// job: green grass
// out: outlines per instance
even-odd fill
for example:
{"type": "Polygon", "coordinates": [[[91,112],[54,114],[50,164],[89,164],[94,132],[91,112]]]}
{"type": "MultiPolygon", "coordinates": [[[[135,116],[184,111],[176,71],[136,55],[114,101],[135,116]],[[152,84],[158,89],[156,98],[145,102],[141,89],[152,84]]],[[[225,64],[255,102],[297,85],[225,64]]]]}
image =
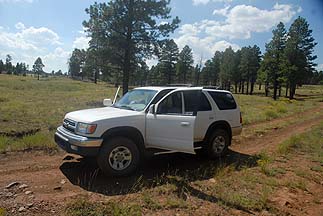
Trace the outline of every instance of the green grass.
{"type": "Polygon", "coordinates": [[[323,86],[304,86],[298,90],[302,93],[307,95],[305,96],[296,96],[296,100],[290,100],[286,98],[282,97],[275,101],[269,97],[265,97],[262,95],[248,95],[236,94],[234,95],[237,100],[241,110],[243,119],[243,123],[246,125],[252,123],[264,121],[278,118],[298,113],[317,106],[323,99],[323,86]],[[312,89],[314,87],[315,91],[308,90],[307,88],[312,89]]]}
{"type": "MultiPolygon", "coordinates": [[[[102,106],[102,100],[105,98],[112,98],[116,89],[110,85],[103,83],[96,84],[72,80],[65,78],[44,78],[39,81],[34,78],[29,76],[25,77],[5,75],[0,75],[0,153],[8,151],[21,150],[32,148],[57,148],[53,141],[53,135],[55,130],[61,123],[66,113],[71,111],[102,106]]],[[[243,116],[243,123],[248,124],[272,119],[296,113],[316,106],[322,98],[318,98],[318,94],[323,93],[323,86],[304,86],[296,91],[306,96],[298,96],[305,99],[304,101],[290,100],[284,98],[274,101],[271,98],[258,95],[243,95],[237,94],[235,97],[240,105],[243,116]]]]}
{"type": "Polygon", "coordinates": [[[65,209],[65,215],[70,216],[103,216],[107,215],[116,216],[125,216],[134,215],[134,216],[138,215],[138,216],[142,215],[141,211],[141,207],[135,204],[126,204],[122,202],[111,202],[103,203],[91,202],[87,200],[84,198],[79,198],[74,201],[68,204],[67,205],[65,209]]]}
{"type": "Polygon", "coordinates": [[[0,207],[0,216],[6,216],[7,214],[7,212],[4,208],[0,207]]]}
{"type": "Polygon", "coordinates": [[[309,153],[312,155],[313,159],[317,160],[318,161],[323,161],[323,152],[322,148],[323,144],[323,123],[321,123],[316,129],[309,132],[310,133],[305,133],[297,135],[292,137],[288,140],[282,143],[278,146],[278,153],[283,154],[288,154],[293,152],[298,151],[309,153]]]}
{"type": "Polygon", "coordinates": [[[32,77],[21,77],[5,75],[0,75],[0,152],[15,150],[22,150],[26,148],[42,147],[49,148],[55,148],[53,141],[53,135],[56,127],[60,125],[66,113],[72,111],[87,108],[100,107],[104,98],[111,98],[116,90],[104,83],[95,84],[78,81],[65,78],[48,78],[38,81],[32,77]]]}
{"type": "MultiPolygon", "coordinates": [[[[236,209],[255,214],[261,213],[265,210],[274,215],[281,215],[287,213],[281,211],[281,207],[273,201],[277,194],[286,187],[293,191],[307,191],[309,186],[314,182],[321,184],[321,177],[316,175],[322,172],[321,163],[323,159],[322,139],[323,135],[323,122],[309,131],[303,134],[291,138],[287,141],[279,145],[285,150],[274,153],[261,152],[260,154],[252,156],[254,163],[242,165],[221,163],[216,165],[212,162],[193,171],[188,171],[184,174],[177,171],[171,172],[154,178],[153,182],[160,182],[151,186],[139,182],[134,184],[141,186],[137,194],[134,190],[133,195],[125,196],[126,201],[120,202],[119,197],[112,197],[109,202],[100,203],[87,201],[84,199],[80,199],[68,204],[65,210],[65,215],[138,215],[143,214],[154,215],[173,214],[177,213],[181,215],[195,215],[195,211],[201,209],[201,206],[211,206],[209,211],[203,208],[205,215],[214,210],[211,207],[216,206],[225,212],[231,209],[236,209]],[[288,155],[288,161],[283,160],[288,155]]],[[[316,200],[315,202],[320,203],[319,194],[313,192],[313,196],[316,200]]]]}

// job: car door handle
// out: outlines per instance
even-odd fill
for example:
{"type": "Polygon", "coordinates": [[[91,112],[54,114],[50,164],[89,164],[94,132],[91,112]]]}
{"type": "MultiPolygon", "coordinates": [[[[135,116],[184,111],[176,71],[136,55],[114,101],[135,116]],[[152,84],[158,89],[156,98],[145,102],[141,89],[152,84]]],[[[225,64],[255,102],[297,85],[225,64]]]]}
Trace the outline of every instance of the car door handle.
{"type": "Polygon", "coordinates": [[[181,122],[181,126],[189,126],[191,124],[188,122],[181,122]]]}

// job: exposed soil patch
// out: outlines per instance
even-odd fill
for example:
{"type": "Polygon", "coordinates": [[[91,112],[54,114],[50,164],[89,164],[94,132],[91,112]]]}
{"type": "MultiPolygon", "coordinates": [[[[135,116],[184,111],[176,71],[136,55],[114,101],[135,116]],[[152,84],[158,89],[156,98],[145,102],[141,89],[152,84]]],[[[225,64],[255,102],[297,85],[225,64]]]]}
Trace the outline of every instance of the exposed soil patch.
{"type": "MultiPolygon", "coordinates": [[[[80,196],[89,196],[91,200],[98,201],[113,199],[124,201],[128,199],[132,199],[142,192],[142,188],[154,189],[172,183],[178,188],[177,192],[184,201],[192,203],[192,206],[179,215],[189,215],[192,210],[198,215],[204,215],[205,213],[231,215],[242,215],[255,214],[270,215],[268,211],[254,212],[227,203],[225,207],[213,204],[225,202],[215,195],[205,193],[194,186],[194,182],[213,182],[214,171],[220,167],[232,166],[236,171],[243,167],[256,167],[258,158],[253,154],[258,154],[264,150],[274,151],[278,144],[296,134],[304,132],[323,121],[323,114],[314,119],[310,119],[281,128],[277,128],[267,132],[260,137],[254,136],[247,138],[235,138],[228,156],[220,160],[210,161],[200,156],[182,154],[162,155],[145,161],[142,167],[135,176],[124,178],[108,178],[102,175],[94,161],[75,156],[67,155],[61,152],[50,156],[42,151],[20,152],[14,152],[0,155],[0,207],[5,207],[11,215],[42,215],[44,211],[48,215],[56,215],[61,213],[65,202],[80,196]],[[168,175],[175,175],[185,180],[186,183],[169,178],[168,175]],[[10,188],[5,188],[10,182],[18,182],[18,184],[10,188]],[[19,188],[23,184],[28,186],[19,188]]],[[[313,197],[314,191],[323,193],[323,182],[308,184],[308,190],[284,188],[273,197],[268,200],[274,205],[280,207],[285,214],[296,215],[300,213],[317,216],[319,211],[323,212],[323,197],[313,197]],[[307,204],[301,203],[307,200],[307,204]]],[[[174,215],[177,211],[170,208],[158,211],[157,215],[174,215]]],[[[283,157],[280,166],[288,171],[289,167],[298,161],[288,162],[283,157]]],[[[156,209],[146,207],[143,212],[148,215],[156,215],[156,209]]],[[[309,115],[313,112],[322,112],[322,106],[306,112],[301,115],[309,115]]],[[[295,116],[291,116],[271,121],[276,122],[284,121],[295,116]]],[[[256,123],[246,127],[257,127],[256,123]]],[[[290,178],[296,178],[295,175],[290,174],[290,178]]],[[[257,125],[266,124],[265,122],[257,125]]],[[[203,187],[207,187],[206,183],[203,187]]]]}

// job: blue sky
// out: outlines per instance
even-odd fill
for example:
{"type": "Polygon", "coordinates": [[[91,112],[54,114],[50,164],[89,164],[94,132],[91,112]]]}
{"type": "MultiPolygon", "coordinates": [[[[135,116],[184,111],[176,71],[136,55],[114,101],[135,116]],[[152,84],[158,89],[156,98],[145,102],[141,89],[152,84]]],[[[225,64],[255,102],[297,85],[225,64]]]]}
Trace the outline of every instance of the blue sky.
{"type": "MultiPolygon", "coordinates": [[[[210,59],[216,50],[222,51],[229,46],[238,49],[244,46],[257,44],[264,52],[264,46],[272,37],[272,29],[282,20],[288,29],[293,20],[299,16],[305,17],[309,23],[315,39],[318,44],[315,48],[315,53],[318,57],[316,61],[319,69],[323,70],[323,0],[285,0],[279,1],[263,0],[171,0],[172,16],[178,15],[181,20],[180,26],[171,36],[181,48],[187,44],[193,49],[195,61],[210,59]]],[[[67,62],[73,48],[86,48],[89,38],[83,33],[82,21],[89,18],[84,10],[95,1],[88,0],[0,0],[0,59],[5,59],[6,54],[12,55],[14,63],[18,61],[26,62],[31,66],[38,56],[42,57],[46,72],[61,69],[67,71],[67,62]]],[[[147,60],[148,65],[154,64],[156,60],[147,60]]]]}

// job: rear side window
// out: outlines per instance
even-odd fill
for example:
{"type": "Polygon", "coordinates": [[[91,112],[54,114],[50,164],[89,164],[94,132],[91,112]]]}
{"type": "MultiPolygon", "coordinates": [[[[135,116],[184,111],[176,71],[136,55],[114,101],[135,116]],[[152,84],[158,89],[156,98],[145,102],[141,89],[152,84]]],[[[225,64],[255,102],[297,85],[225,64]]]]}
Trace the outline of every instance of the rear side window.
{"type": "Polygon", "coordinates": [[[198,90],[194,90],[192,91],[183,91],[184,99],[184,107],[185,111],[184,114],[187,115],[196,115],[196,112],[199,111],[208,111],[212,110],[211,106],[208,100],[205,95],[205,94],[198,90]]]}
{"type": "Polygon", "coordinates": [[[220,110],[223,110],[236,109],[237,106],[235,101],[233,97],[230,93],[222,92],[208,91],[208,92],[211,96],[217,105],[220,110]]]}
{"type": "Polygon", "coordinates": [[[199,107],[198,111],[208,111],[212,110],[211,106],[208,99],[206,97],[204,93],[201,93],[201,95],[199,107]]]}
{"type": "Polygon", "coordinates": [[[198,105],[199,107],[199,91],[194,90],[192,91],[183,91],[184,99],[184,106],[185,110],[184,114],[187,115],[195,115],[195,114],[197,110],[198,105]]]}

